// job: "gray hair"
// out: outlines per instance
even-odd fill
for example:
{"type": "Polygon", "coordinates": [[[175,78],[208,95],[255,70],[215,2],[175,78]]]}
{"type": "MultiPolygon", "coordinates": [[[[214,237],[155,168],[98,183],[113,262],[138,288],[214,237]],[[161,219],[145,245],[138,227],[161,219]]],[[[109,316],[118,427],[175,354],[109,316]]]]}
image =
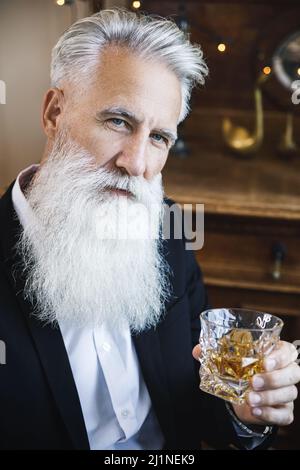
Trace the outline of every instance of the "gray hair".
{"type": "Polygon", "coordinates": [[[58,87],[66,80],[79,85],[83,78],[91,80],[92,73],[99,63],[101,50],[106,46],[113,44],[126,47],[143,58],[156,59],[164,62],[169,69],[173,71],[181,83],[182,97],[182,104],[179,123],[185,118],[189,111],[189,101],[193,87],[199,84],[204,84],[204,80],[208,72],[201,47],[190,42],[188,36],[180,30],[174,21],[156,16],[139,14],[121,9],[111,9],[100,11],[92,16],[81,19],[69,27],[62,35],[52,51],[51,78],[51,86],[58,87]]]}

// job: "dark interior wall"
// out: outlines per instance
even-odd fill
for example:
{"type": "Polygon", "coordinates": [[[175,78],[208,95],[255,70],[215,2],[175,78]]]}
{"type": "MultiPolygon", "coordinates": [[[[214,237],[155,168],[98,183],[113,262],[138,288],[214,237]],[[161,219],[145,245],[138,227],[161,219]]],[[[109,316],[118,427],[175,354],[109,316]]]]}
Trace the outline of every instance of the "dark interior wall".
{"type": "MultiPolygon", "coordinates": [[[[194,95],[193,102],[195,106],[208,107],[217,107],[249,110],[253,108],[252,91],[254,82],[258,72],[257,56],[260,52],[260,45],[265,43],[265,39],[267,35],[269,43],[275,45],[285,33],[285,28],[293,30],[297,26],[292,24],[296,20],[300,26],[300,2],[276,1],[267,0],[263,2],[245,1],[232,1],[226,2],[187,0],[183,2],[166,0],[143,0],[142,7],[145,11],[175,18],[180,16],[180,7],[184,6],[184,13],[187,17],[191,25],[190,33],[192,41],[201,44],[210,70],[210,75],[204,90],[198,91],[194,95]],[[222,53],[218,52],[217,45],[219,41],[224,42],[228,45],[226,52],[222,53]],[[284,25],[286,14],[289,25],[284,25]]],[[[277,105],[266,99],[266,109],[277,110],[277,105]]],[[[269,61],[267,56],[265,60],[267,66],[269,61]]]]}
{"type": "MultiPolygon", "coordinates": [[[[271,65],[271,55],[282,39],[300,27],[300,0],[247,0],[237,1],[163,0],[141,0],[141,11],[177,19],[183,14],[189,22],[191,41],[201,45],[210,71],[205,86],[197,89],[193,92],[191,104],[193,112],[184,124],[183,133],[190,139],[204,138],[212,133],[220,143],[222,139],[221,128],[223,117],[232,117],[239,125],[253,126],[254,110],[254,101],[253,94],[255,82],[264,65],[271,65]],[[224,42],[227,46],[225,53],[220,53],[217,49],[218,42],[224,42]],[[216,116],[212,122],[212,115],[216,116]],[[201,113],[200,119],[197,113],[201,113]]],[[[300,106],[293,105],[291,101],[291,93],[281,86],[273,73],[263,88],[263,103],[265,114],[265,122],[266,138],[272,147],[273,138],[277,139],[278,133],[282,133],[285,125],[285,114],[288,109],[295,115],[295,134],[300,134],[300,106]]],[[[94,11],[98,11],[104,4],[101,0],[94,0],[94,11]]],[[[127,1],[129,7],[133,2],[127,1]]]]}

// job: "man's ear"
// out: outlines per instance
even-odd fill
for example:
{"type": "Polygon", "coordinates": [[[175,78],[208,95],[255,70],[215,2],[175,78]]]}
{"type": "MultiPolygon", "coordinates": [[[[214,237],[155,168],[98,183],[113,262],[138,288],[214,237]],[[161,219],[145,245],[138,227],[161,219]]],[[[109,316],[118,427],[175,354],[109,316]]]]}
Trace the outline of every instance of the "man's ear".
{"type": "Polygon", "coordinates": [[[61,116],[64,102],[64,96],[63,91],[57,88],[50,88],[47,92],[44,98],[42,108],[42,126],[46,135],[49,139],[53,139],[55,137],[58,127],[59,120],[61,116]]]}

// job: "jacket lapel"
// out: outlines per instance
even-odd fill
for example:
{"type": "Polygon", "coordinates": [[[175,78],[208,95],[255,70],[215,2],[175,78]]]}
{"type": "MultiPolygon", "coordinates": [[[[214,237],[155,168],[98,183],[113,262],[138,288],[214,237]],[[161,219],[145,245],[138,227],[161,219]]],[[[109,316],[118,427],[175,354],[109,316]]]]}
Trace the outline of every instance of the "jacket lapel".
{"type": "MultiPolygon", "coordinates": [[[[79,399],[63,340],[59,328],[53,328],[48,325],[42,326],[35,318],[27,316],[28,326],[35,344],[48,381],[58,408],[68,431],[75,449],[89,449],[89,444],[79,399]]],[[[23,308],[24,314],[26,309],[23,308]]]]}
{"type": "Polygon", "coordinates": [[[25,318],[28,328],[33,340],[38,354],[47,380],[51,389],[55,401],[75,449],[89,449],[89,444],[79,399],[67,354],[61,333],[58,327],[54,328],[49,325],[44,325],[32,315],[32,304],[23,297],[24,285],[25,281],[21,274],[15,266],[20,266],[20,260],[15,252],[14,247],[21,229],[18,219],[13,208],[11,197],[12,184],[7,192],[0,201],[0,218],[2,230],[1,231],[1,242],[7,274],[25,318]]]}
{"type": "Polygon", "coordinates": [[[147,386],[155,412],[166,440],[166,444],[167,448],[171,448],[176,445],[175,427],[173,410],[171,404],[170,391],[166,379],[166,374],[164,370],[165,366],[161,352],[159,332],[159,327],[155,330],[151,329],[139,335],[133,337],[133,339],[145,382],[147,386]]]}

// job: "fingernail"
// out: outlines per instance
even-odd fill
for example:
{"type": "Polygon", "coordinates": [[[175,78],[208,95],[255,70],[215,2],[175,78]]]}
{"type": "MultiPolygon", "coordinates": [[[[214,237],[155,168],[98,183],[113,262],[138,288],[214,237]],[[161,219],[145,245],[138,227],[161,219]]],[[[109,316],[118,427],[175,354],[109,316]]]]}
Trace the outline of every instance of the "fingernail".
{"type": "Polygon", "coordinates": [[[264,385],[264,381],[262,377],[258,376],[254,376],[253,379],[252,383],[254,388],[257,389],[259,389],[263,387],[264,385]]]}
{"type": "Polygon", "coordinates": [[[260,395],[252,392],[249,395],[249,400],[251,405],[254,404],[260,403],[261,399],[260,395]]]}
{"type": "Polygon", "coordinates": [[[252,411],[253,415],[257,416],[261,416],[262,412],[263,411],[259,408],[254,408],[252,411]]]}
{"type": "Polygon", "coordinates": [[[267,371],[271,371],[275,368],[276,364],[276,361],[277,360],[269,358],[271,359],[266,359],[265,362],[265,368],[267,371]]]}

